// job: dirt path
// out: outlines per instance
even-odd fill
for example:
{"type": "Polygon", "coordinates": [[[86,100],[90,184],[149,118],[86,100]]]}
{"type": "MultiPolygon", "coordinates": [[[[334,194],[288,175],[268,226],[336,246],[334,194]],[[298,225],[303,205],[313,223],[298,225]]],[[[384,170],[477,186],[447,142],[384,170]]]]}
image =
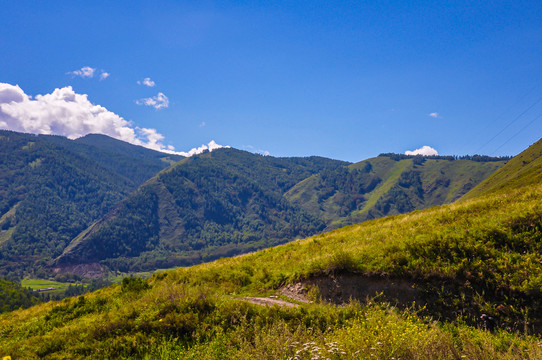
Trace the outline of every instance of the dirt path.
{"type": "Polygon", "coordinates": [[[240,300],[248,301],[248,302],[259,305],[266,306],[270,306],[277,305],[281,307],[298,307],[299,305],[294,303],[274,298],[260,297],[244,297],[242,298],[237,298],[240,300]]]}

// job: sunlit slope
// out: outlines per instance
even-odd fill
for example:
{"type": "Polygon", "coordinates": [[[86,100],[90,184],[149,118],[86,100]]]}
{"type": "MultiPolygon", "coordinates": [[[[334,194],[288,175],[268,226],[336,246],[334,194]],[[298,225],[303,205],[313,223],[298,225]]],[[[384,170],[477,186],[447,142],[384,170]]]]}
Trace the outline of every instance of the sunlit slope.
{"type": "Polygon", "coordinates": [[[524,151],[512,159],[504,166],[486,179],[464,196],[463,199],[470,199],[481,195],[498,191],[506,191],[528,185],[536,185],[542,183],[542,138],[524,151]]]}
{"type": "Polygon", "coordinates": [[[410,211],[453,202],[464,194],[504,164],[506,161],[479,161],[449,158],[436,158],[379,156],[349,166],[321,172],[301,182],[288,191],[285,196],[295,205],[303,208],[310,213],[323,219],[330,228],[346,225],[384,216],[406,213],[410,211]]]}

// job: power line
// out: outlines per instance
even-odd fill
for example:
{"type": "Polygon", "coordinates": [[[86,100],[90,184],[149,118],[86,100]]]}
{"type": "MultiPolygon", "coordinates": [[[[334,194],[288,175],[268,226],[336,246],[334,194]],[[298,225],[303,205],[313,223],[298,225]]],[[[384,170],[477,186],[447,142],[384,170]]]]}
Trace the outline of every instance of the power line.
{"type": "Polygon", "coordinates": [[[542,101],[542,97],[540,97],[531,105],[517,116],[502,129],[495,135],[485,143],[476,150],[475,153],[479,153],[478,152],[492,141],[501,134],[525,114],[542,101]]]}
{"type": "Polygon", "coordinates": [[[496,149],[493,151],[491,155],[493,155],[500,149],[515,137],[518,135],[527,128],[534,122],[542,117],[542,114],[541,114],[537,116],[521,129],[507,140],[501,145],[496,149]]]}

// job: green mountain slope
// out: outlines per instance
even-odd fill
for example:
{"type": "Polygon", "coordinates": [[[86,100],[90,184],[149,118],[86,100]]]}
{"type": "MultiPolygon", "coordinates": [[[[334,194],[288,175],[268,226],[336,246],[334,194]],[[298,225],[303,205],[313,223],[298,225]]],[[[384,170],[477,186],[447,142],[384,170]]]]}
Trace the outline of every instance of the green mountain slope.
{"type": "Polygon", "coordinates": [[[437,205],[453,202],[504,164],[506,160],[486,159],[492,161],[479,161],[446,157],[427,158],[402,156],[391,154],[362,161],[358,163],[314,175],[290,189],[285,196],[295,205],[303,208],[313,215],[322,218],[331,229],[348,224],[357,223],[369,219],[404,213],[437,205]]]}
{"type": "Polygon", "coordinates": [[[137,185],[141,184],[169,165],[184,158],[178,155],[167,154],[131,144],[100,134],[90,134],[72,141],[62,136],[40,135],[39,137],[44,140],[53,143],[66,149],[71,152],[79,155],[99,164],[107,169],[116,173],[120,176],[124,177],[137,185]]]}
{"type": "MultiPolygon", "coordinates": [[[[0,348],[8,355],[19,358],[186,358],[190,359],[243,358],[277,359],[326,357],[337,359],[375,358],[430,359],[542,359],[540,347],[542,328],[542,183],[532,183],[516,189],[490,193],[467,200],[407,214],[377,219],[246,255],[156,274],[148,281],[127,277],[121,284],[75,299],[39,305],[33,308],[0,316],[0,348]],[[267,307],[248,303],[256,296],[267,297],[282,294],[298,295],[298,301],[290,307],[267,307]],[[484,324],[479,317],[484,313],[495,320],[484,324]]],[[[531,174],[519,173],[510,181],[524,184],[531,174]]]]}
{"type": "Polygon", "coordinates": [[[79,144],[62,137],[37,136],[6,131],[0,131],[0,274],[14,278],[20,277],[26,272],[31,272],[43,266],[47,260],[59,256],[73,238],[95,221],[112,209],[114,205],[139,186],[143,179],[151,176],[168,164],[157,158],[154,162],[141,160],[137,154],[132,157],[126,152],[118,156],[111,156],[111,151],[85,144],[79,144]]]}
{"type": "Polygon", "coordinates": [[[481,195],[499,191],[504,191],[529,185],[534,185],[542,183],[542,139],[532,145],[527,149],[515,157],[504,166],[478,185],[464,196],[463,199],[470,199],[481,195]]]}
{"type": "Polygon", "coordinates": [[[112,268],[126,271],[143,270],[191,264],[271,246],[321,231],[324,225],[320,220],[293,206],[281,195],[297,182],[323,169],[341,166],[344,162],[315,157],[309,158],[280,158],[266,157],[232,149],[221,149],[183,160],[159,174],[126,199],[108,215],[78,236],[55,262],[56,266],[67,266],[87,262],[101,262],[112,268]]]}

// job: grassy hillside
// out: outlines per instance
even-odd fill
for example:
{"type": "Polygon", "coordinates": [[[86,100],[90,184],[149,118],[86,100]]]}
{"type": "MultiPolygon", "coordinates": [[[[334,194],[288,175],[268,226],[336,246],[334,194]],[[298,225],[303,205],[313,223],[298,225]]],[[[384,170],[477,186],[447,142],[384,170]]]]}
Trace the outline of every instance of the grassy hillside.
{"type": "Polygon", "coordinates": [[[301,209],[291,206],[282,196],[283,192],[304,178],[324,169],[340,166],[343,162],[320,158],[278,158],[266,157],[232,149],[222,149],[183,160],[158,175],[125,200],[112,212],[77,237],[56,261],[56,265],[60,266],[99,261],[111,268],[123,271],[136,271],[198,263],[274,245],[321,231],[324,226],[320,220],[309,215],[301,209]]]}
{"type": "Polygon", "coordinates": [[[497,171],[464,196],[463,199],[470,199],[484,194],[516,188],[527,185],[534,185],[542,183],[542,138],[510,161],[503,167],[497,171]]]}
{"type": "Polygon", "coordinates": [[[311,214],[324,220],[330,229],[349,224],[358,223],[368,219],[391,215],[406,213],[410,211],[453,202],[464,194],[504,164],[505,160],[490,158],[483,158],[456,159],[452,157],[441,157],[427,158],[387,154],[344,167],[316,174],[293,187],[284,195],[295,205],[303,208],[311,214]]]}
{"type": "MultiPolygon", "coordinates": [[[[541,359],[542,305],[542,184],[538,183],[412,213],[369,221],[247,255],[157,274],[147,281],[129,277],[117,285],[80,298],[45,304],[0,316],[0,349],[12,357],[92,358],[275,359],[308,359],[328,357],[334,359],[463,359],[541,359]],[[272,294],[294,294],[313,303],[299,302],[297,307],[262,307],[243,300],[245,296],[268,296],[272,294]],[[496,329],[488,331],[481,328],[481,313],[494,317],[496,329]],[[332,304],[346,302],[339,308],[332,304]]],[[[524,173],[513,180],[523,184],[524,173]]]]}

